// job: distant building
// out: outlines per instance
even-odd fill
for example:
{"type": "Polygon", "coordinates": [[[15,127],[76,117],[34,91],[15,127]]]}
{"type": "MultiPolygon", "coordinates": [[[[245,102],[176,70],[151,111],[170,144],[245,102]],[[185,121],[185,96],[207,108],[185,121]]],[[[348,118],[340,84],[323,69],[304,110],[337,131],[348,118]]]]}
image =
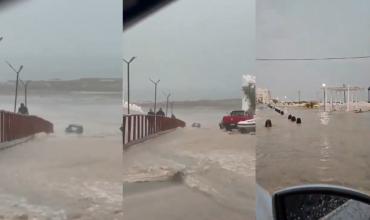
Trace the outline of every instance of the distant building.
{"type": "Polygon", "coordinates": [[[271,98],[271,94],[270,90],[263,88],[257,88],[256,96],[257,98],[257,103],[261,103],[266,104],[270,103],[272,99],[271,98]]]}

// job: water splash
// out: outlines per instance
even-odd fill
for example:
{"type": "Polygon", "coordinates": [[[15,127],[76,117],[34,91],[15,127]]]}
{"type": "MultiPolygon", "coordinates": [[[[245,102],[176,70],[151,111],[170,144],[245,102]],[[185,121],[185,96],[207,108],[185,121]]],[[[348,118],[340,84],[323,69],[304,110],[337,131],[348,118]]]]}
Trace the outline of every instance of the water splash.
{"type": "Polygon", "coordinates": [[[256,77],[252,75],[243,75],[242,78],[242,84],[243,96],[244,94],[242,101],[242,109],[250,114],[253,114],[254,116],[256,109],[256,77]]]}
{"type": "MultiPolygon", "coordinates": [[[[141,109],[143,108],[135,104],[130,104],[130,110],[131,110],[138,113],[144,113],[143,109],[141,109]]],[[[123,103],[123,108],[126,109],[127,109],[128,105],[128,104],[125,100],[123,103]]]]}

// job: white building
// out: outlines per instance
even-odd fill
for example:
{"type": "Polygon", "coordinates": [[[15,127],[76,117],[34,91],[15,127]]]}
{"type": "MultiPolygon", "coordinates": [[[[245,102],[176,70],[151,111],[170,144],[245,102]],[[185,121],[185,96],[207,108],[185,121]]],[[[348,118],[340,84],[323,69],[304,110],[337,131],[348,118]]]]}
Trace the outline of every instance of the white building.
{"type": "Polygon", "coordinates": [[[256,94],[257,102],[258,103],[268,104],[270,103],[272,99],[271,98],[271,94],[270,90],[263,88],[257,88],[256,94]]]}

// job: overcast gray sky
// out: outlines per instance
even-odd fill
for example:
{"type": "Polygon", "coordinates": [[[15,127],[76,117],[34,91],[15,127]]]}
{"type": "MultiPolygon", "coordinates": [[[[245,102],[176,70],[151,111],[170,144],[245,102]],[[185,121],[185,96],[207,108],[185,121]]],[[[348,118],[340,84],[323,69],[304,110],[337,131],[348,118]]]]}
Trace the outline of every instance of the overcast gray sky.
{"type": "MultiPolygon", "coordinates": [[[[232,1],[218,0],[179,0],[131,28],[123,33],[123,53],[126,58],[138,56],[132,65],[131,88],[132,100],[137,101],[152,100],[153,87],[148,78],[161,79],[159,87],[161,91],[159,95],[163,98],[162,91],[172,91],[174,99],[180,100],[189,99],[210,99],[237,98],[241,97],[241,79],[243,74],[250,74],[254,71],[255,45],[255,9],[254,0],[236,0],[232,1]]],[[[124,77],[126,77],[126,72],[124,67],[124,77]]]]}
{"type": "MultiPolygon", "coordinates": [[[[366,0],[351,1],[347,0],[298,0],[294,1],[288,0],[257,0],[256,22],[257,58],[300,58],[323,57],[360,56],[370,55],[370,1],[366,0]]],[[[344,83],[366,87],[370,86],[370,59],[365,60],[324,61],[256,62],[256,69],[257,81],[261,87],[266,87],[271,89],[274,97],[278,96],[282,97],[286,96],[296,101],[298,90],[302,90],[302,96],[306,99],[312,99],[322,95],[318,93],[323,82],[329,85],[340,85],[344,83]]],[[[363,91],[363,99],[367,92],[363,91]]]]}
{"type": "Polygon", "coordinates": [[[24,1],[2,9],[0,15],[0,36],[4,36],[4,40],[0,42],[0,81],[14,79],[14,75],[3,61],[7,60],[16,66],[24,63],[24,69],[20,75],[25,79],[47,79],[58,78],[67,79],[85,77],[122,77],[122,66],[120,58],[122,57],[122,22],[122,1],[80,0],[65,0],[61,1],[53,0],[24,0],[24,1]]]}

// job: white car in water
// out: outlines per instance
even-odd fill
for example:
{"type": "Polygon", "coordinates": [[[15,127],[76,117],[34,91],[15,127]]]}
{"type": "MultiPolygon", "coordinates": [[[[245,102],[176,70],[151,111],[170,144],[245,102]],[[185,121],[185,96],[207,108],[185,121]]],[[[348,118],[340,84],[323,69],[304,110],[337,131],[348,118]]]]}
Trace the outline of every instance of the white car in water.
{"type": "Polygon", "coordinates": [[[243,133],[255,132],[256,130],[256,122],[254,118],[253,118],[251,119],[250,119],[243,121],[238,122],[237,127],[240,132],[243,133]]]}

